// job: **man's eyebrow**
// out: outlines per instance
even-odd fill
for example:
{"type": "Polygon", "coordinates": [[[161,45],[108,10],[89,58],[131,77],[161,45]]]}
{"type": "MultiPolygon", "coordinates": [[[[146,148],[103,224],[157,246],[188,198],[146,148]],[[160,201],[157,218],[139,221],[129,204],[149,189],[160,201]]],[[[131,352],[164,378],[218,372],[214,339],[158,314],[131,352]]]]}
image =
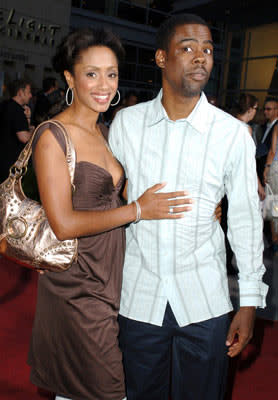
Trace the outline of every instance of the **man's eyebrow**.
{"type": "MultiPolygon", "coordinates": [[[[193,38],[185,38],[181,39],[178,43],[180,43],[192,41],[197,43],[198,41],[197,39],[193,38]]],[[[212,44],[210,45],[214,46],[214,44],[212,40],[206,40],[202,42],[206,44],[212,44]]]]}

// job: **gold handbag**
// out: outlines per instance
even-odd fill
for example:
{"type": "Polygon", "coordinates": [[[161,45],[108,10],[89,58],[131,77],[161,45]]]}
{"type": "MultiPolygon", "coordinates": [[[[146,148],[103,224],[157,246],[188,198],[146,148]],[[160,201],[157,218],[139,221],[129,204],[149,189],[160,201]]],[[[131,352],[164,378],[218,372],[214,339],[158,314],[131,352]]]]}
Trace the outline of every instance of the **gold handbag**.
{"type": "Polygon", "coordinates": [[[45,124],[53,124],[59,128],[64,134],[66,145],[66,158],[70,176],[71,183],[74,189],[73,183],[76,157],[73,145],[65,129],[61,123],[57,121],[50,120],[44,122],[38,126],[27,144],[20,154],[18,159],[10,169],[9,177],[0,186],[0,253],[6,257],[24,266],[35,269],[56,271],[59,272],[68,269],[77,257],[77,239],[59,241],[56,237],[49,224],[42,205],[36,201],[26,197],[22,189],[21,181],[23,176],[27,170],[27,164],[32,152],[32,142],[39,128],[45,124]]]}

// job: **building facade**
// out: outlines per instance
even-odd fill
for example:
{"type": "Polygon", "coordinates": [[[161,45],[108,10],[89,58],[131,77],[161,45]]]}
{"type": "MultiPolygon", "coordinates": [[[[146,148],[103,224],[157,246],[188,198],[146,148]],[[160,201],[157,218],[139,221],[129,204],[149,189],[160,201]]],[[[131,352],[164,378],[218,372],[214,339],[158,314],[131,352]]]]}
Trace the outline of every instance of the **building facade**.
{"type": "MultiPolygon", "coordinates": [[[[140,100],[146,100],[154,97],[161,86],[161,76],[159,68],[155,65],[155,35],[158,26],[175,11],[175,1],[149,0],[72,0],[72,7],[70,24],[72,29],[81,28],[89,26],[104,26],[110,29],[120,37],[124,45],[126,52],[126,61],[124,66],[120,73],[120,87],[122,94],[129,90],[133,90],[138,93],[140,100]]],[[[224,32],[220,29],[212,28],[216,48],[215,55],[215,65],[209,82],[205,90],[208,94],[216,96],[218,91],[223,67],[222,62],[224,47],[224,32]]]]}
{"type": "Polygon", "coordinates": [[[41,88],[43,77],[53,75],[51,67],[51,60],[56,46],[63,36],[67,34],[69,27],[71,4],[71,0],[45,0],[41,2],[37,0],[0,0],[0,97],[2,96],[6,85],[13,79],[24,77],[30,80],[34,88],[41,88]]]}

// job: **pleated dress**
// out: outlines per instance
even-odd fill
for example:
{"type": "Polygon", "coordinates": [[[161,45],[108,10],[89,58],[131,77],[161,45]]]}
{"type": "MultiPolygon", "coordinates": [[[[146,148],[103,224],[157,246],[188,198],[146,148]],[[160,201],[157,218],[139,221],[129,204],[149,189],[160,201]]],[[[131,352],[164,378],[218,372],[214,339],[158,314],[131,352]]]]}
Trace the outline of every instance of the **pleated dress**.
{"type": "MultiPolygon", "coordinates": [[[[49,272],[39,276],[37,302],[29,353],[28,362],[31,367],[31,381],[37,386],[74,400],[122,400],[125,396],[124,378],[121,353],[118,344],[119,329],[117,319],[119,309],[125,244],[124,228],[120,227],[104,233],[78,238],[78,260],[65,272],[49,272]]],[[[115,187],[111,174],[103,168],[89,162],[76,162],[74,184],[76,189],[73,195],[73,207],[77,210],[106,210],[122,206],[120,194],[125,181],[124,174],[115,187]]],[[[44,130],[49,128],[56,138],[65,154],[66,150],[63,135],[52,123],[43,126],[41,131],[37,134],[33,149],[44,130]]]]}

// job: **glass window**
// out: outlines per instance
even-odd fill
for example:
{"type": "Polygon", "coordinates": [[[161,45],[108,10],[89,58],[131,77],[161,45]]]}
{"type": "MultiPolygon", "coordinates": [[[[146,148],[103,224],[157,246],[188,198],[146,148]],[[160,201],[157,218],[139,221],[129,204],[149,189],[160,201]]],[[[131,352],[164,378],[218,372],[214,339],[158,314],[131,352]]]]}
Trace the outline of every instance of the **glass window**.
{"type": "Polygon", "coordinates": [[[141,82],[144,82],[148,84],[154,84],[156,80],[156,71],[154,67],[150,67],[139,65],[137,71],[137,80],[141,82]]]}
{"type": "Polygon", "coordinates": [[[220,29],[215,29],[211,28],[212,35],[213,41],[216,44],[221,44],[223,41],[222,33],[220,29]]]}
{"type": "Polygon", "coordinates": [[[126,56],[125,58],[126,62],[131,62],[137,63],[137,48],[135,46],[129,45],[124,44],[125,52],[126,52],[126,56]]]}
{"type": "Polygon", "coordinates": [[[231,47],[235,49],[241,49],[243,45],[243,40],[244,38],[241,32],[233,32],[231,47]]]}
{"type": "Polygon", "coordinates": [[[158,27],[159,26],[163,23],[166,18],[168,18],[168,15],[156,11],[150,10],[149,9],[148,24],[154,27],[158,27]]]}
{"type": "Polygon", "coordinates": [[[125,63],[123,67],[120,71],[120,79],[123,80],[136,80],[136,65],[134,64],[125,63]]]}
{"type": "Polygon", "coordinates": [[[133,4],[138,5],[145,7],[148,6],[149,0],[129,0],[129,2],[133,4]]]}
{"type": "Polygon", "coordinates": [[[81,0],[72,0],[71,3],[72,7],[75,7],[80,8],[82,4],[83,1],[81,0]]]}
{"type": "Polygon", "coordinates": [[[105,3],[107,3],[103,0],[92,0],[94,1],[88,0],[82,0],[82,8],[86,9],[99,13],[104,14],[105,12],[105,3]]]}
{"type": "Polygon", "coordinates": [[[147,49],[143,48],[139,48],[139,64],[144,64],[148,66],[155,65],[155,50],[147,49]]]}
{"type": "Polygon", "coordinates": [[[149,7],[158,11],[161,11],[166,13],[170,13],[173,9],[173,0],[167,0],[169,1],[161,0],[150,0],[150,4],[149,7]]]}
{"type": "Polygon", "coordinates": [[[122,19],[123,19],[140,24],[145,24],[146,22],[146,9],[141,7],[137,7],[136,5],[129,3],[121,1],[120,0],[118,7],[118,14],[117,16],[122,19]]]}

